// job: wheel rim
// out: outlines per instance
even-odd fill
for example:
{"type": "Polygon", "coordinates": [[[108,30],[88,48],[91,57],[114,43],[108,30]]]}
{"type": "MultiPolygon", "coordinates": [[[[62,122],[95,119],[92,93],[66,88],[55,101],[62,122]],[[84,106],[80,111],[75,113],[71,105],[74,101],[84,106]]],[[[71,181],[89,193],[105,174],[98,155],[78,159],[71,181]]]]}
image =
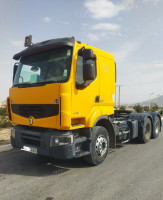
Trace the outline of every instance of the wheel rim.
{"type": "Polygon", "coordinates": [[[100,157],[101,157],[105,154],[107,150],[107,146],[108,146],[106,138],[100,135],[97,139],[96,142],[96,148],[95,146],[96,154],[100,157]]]}
{"type": "Polygon", "coordinates": [[[157,119],[155,127],[155,134],[158,135],[160,130],[160,123],[157,119]]]}

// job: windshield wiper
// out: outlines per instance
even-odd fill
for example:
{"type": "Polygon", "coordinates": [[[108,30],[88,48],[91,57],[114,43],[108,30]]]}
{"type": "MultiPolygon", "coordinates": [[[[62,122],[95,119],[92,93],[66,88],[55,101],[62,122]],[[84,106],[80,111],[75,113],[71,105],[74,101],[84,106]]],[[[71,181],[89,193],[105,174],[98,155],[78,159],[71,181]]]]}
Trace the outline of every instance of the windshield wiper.
{"type": "Polygon", "coordinates": [[[13,85],[15,87],[22,88],[26,87],[30,87],[43,86],[50,83],[56,83],[59,81],[47,81],[43,82],[31,83],[21,83],[13,85]]]}
{"type": "Polygon", "coordinates": [[[51,83],[58,83],[58,81],[48,81],[44,82],[41,82],[46,84],[51,83]]]}
{"type": "Polygon", "coordinates": [[[21,88],[26,87],[31,87],[31,84],[29,83],[21,83],[13,85],[15,87],[21,88]]]}

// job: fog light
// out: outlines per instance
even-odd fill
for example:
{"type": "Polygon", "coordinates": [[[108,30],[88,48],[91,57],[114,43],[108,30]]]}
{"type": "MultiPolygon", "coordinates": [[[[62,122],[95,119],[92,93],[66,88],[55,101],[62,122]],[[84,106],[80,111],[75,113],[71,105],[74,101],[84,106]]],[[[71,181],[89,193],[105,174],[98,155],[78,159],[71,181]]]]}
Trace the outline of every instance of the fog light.
{"type": "Polygon", "coordinates": [[[58,145],[59,143],[59,138],[55,138],[55,144],[58,145]]]}
{"type": "Polygon", "coordinates": [[[14,139],[15,137],[15,129],[13,128],[11,128],[11,135],[14,139]]]}

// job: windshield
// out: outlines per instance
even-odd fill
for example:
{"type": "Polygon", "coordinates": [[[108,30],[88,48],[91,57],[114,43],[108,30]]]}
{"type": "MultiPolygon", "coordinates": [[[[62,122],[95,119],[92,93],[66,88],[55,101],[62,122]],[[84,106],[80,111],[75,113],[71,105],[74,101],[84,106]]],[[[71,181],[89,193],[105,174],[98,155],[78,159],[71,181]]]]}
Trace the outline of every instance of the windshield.
{"type": "Polygon", "coordinates": [[[20,60],[18,68],[15,75],[14,82],[14,86],[19,85],[23,85],[27,87],[34,84],[34,85],[44,83],[66,82],[68,80],[70,72],[71,64],[72,52],[72,48],[68,47],[63,47],[61,48],[56,48],[56,49],[37,54],[24,57],[20,60]]]}

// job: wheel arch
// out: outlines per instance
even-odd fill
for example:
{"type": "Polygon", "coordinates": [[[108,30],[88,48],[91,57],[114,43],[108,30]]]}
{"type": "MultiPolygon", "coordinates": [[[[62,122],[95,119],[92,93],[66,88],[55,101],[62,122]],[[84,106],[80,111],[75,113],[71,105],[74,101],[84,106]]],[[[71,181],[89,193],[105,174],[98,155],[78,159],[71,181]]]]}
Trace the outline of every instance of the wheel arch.
{"type": "Polygon", "coordinates": [[[116,148],[116,138],[114,128],[112,123],[110,119],[109,120],[109,116],[105,115],[103,116],[99,116],[101,117],[97,118],[93,125],[93,127],[97,126],[101,126],[105,128],[106,128],[107,132],[108,130],[109,140],[109,144],[110,148],[116,148]]]}
{"type": "Polygon", "coordinates": [[[140,126],[143,127],[144,127],[144,124],[147,118],[148,118],[151,120],[152,128],[153,131],[153,118],[151,114],[152,113],[145,112],[147,113],[132,113],[129,115],[129,119],[132,120],[137,120],[138,121],[140,126]]]}

